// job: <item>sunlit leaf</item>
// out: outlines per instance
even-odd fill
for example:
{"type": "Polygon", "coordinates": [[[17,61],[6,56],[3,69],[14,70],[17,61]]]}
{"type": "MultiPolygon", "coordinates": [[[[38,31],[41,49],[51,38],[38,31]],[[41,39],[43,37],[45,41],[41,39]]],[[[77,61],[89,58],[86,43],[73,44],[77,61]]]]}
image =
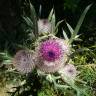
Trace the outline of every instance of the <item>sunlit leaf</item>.
{"type": "Polygon", "coordinates": [[[72,27],[70,26],[72,25],[70,25],[66,22],[68,28],[71,34],[73,34],[74,31],[72,27]]]}
{"type": "Polygon", "coordinates": [[[63,28],[63,35],[65,39],[65,40],[69,40],[67,35],[65,31],[64,30],[63,28]]]}
{"type": "Polygon", "coordinates": [[[52,19],[53,13],[54,15],[54,10],[52,9],[48,17],[48,20],[51,21],[52,19]]]}

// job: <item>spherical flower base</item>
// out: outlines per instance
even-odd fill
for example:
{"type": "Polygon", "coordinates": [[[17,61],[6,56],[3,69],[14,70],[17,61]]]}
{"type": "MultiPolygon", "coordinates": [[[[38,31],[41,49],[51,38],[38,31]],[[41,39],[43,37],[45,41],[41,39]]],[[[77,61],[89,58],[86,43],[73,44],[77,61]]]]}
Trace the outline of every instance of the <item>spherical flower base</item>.
{"type": "Polygon", "coordinates": [[[38,57],[37,62],[38,60],[37,65],[37,67],[42,71],[47,72],[45,73],[50,73],[51,72],[52,73],[57,71],[64,66],[68,58],[68,53],[69,47],[65,42],[64,44],[64,40],[57,38],[51,39],[53,38],[46,40],[40,43],[40,44],[37,48],[37,52],[38,54],[37,59],[38,57]]]}
{"type": "Polygon", "coordinates": [[[32,71],[32,70],[35,66],[34,60],[35,58],[33,53],[26,50],[21,50],[17,52],[13,59],[13,64],[17,70],[21,73],[28,73],[32,71]]]}

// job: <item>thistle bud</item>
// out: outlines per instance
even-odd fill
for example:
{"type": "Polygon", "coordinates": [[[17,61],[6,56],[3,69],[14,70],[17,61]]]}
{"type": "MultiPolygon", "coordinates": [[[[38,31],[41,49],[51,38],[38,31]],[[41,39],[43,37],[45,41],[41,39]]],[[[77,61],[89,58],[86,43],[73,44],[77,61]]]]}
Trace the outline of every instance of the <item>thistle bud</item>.
{"type": "Polygon", "coordinates": [[[69,78],[70,79],[75,79],[75,78],[77,74],[76,67],[75,66],[71,64],[68,64],[64,66],[59,72],[62,76],[65,76],[69,78]]]}
{"type": "Polygon", "coordinates": [[[52,29],[52,24],[46,19],[41,19],[39,20],[38,21],[38,31],[39,35],[46,33],[51,33],[52,29]]]}
{"type": "Polygon", "coordinates": [[[17,52],[13,59],[13,64],[17,70],[21,73],[28,73],[32,71],[35,66],[34,60],[35,58],[34,59],[34,54],[32,52],[25,50],[21,50],[17,52]]]}

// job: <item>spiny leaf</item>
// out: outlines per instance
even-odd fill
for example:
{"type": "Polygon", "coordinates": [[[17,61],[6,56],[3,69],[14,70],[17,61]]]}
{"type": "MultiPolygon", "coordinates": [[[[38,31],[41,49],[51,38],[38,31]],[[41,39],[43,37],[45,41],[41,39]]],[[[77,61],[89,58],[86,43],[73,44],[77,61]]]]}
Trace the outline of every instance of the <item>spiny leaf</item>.
{"type": "Polygon", "coordinates": [[[52,9],[48,17],[48,20],[51,21],[52,19],[53,13],[54,15],[54,10],[52,9]]]}
{"type": "Polygon", "coordinates": [[[56,24],[55,18],[56,20],[54,10],[52,9],[48,17],[49,22],[51,22],[52,26],[52,32],[55,36],[56,33],[54,32],[55,28],[55,22],[56,24]]]}
{"type": "Polygon", "coordinates": [[[63,28],[63,35],[65,39],[65,40],[69,40],[67,35],[65,31],[64,30],[63,28]]]}
{"type": "Polygon", "coordinates": [[[42,5],[40,3],[39,12],[39,16],[41,16],[42,5]]]}
{"type": "Polygon", "coordinates": [[[65,20],[60,20],[62,21],[59,21],[56,25],[54,32],[54,33],[57,32],[59,25],[65,20]]]}
{"type": "Polygon", "coordinates": [[[37,38],[38,36],[38,27],[36,14],[35,10],[32,4],[30,2],[30,10],[31,16],[30,17],[33,22],[34,33],[37,38]]]}
{"type": "Polygon", "coordinates": [[[55,28],[55,21],[56,23],[55,18],[55,14],[53,14],[51,24],[52,22],[52,32],[55,36],[56,34],[56,32],[54,32],[55,28]]]}
{"type": "Polygon", "coordinates": [[[68,28],[71,34],[73,34],[74,31],[72,27],[66,22],[68,28]]]}
{"type": "Polygon", "coordinates": [[[92,5],[93,4],[91,4],[87,6],[83,12],[75,28],[74,32],[71,37],[70,42],[71,44],[73,42],[74,38],[78,33],[81,26],[84,20],[85,16],[92,5]]]}
{"type": "Polygon", "coordinates": [[[23,17],[23,18],[29,27],[33,28],[33,23],[29,17],[23,17]]]}

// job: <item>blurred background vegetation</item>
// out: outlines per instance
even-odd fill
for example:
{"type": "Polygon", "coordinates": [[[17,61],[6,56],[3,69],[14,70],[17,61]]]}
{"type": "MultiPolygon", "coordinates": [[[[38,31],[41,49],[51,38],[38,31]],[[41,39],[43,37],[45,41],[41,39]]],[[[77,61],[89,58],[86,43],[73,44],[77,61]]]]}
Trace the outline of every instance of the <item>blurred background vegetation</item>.
{"type": "MultiPolygon", "coordinates": [[[[30,0],[31,2],[33,4],[37,14],[38,19],[41,18],[43,18],[41,19],[47,18],[52,8],[54,8],[56,16],[56,22],[61,21],[59,20],[64,20],[64,21],[61,25],[60,23],[59,30],[57,36],[62,37],[62,27],[66,30],[67,30],[69,38],[70,37],[70,33],[68,30],[65,22],[67,21],[74,29],[76,25],[78,20],[79,20],[81,14],[85,8],[87,6],[92,3],[93,3],[92,7],[91,7],[86,16],[79,32],[81,40],[82,41],[77,41],[73,42],[76,46],[76,48],[85,48],[83,52],[76,53],[74,57],[72,58],[75,63],[75,65],[79,65],[81,66],[77,69],[81,71],[81,73],[80,78],[85,81],[87,82],[86,92],[88,91],[89,96],[96,96],[96,65],[94,67],[94,64],[96,64],[96,2],[95,0],[30,0]],[[41,4],[42,8],[41,15],[39,11],[39,10],[41,4]],[[88,64],[93,64],[93,67],[92,65],[88,66],[86,65],[88,64]],[[87,67],[83,67],[83,65],[85,66],[87,67]]],[[[22,17],[23,16],[26,14],[29,15],[29,6],[27,3],[29,0],[0,0],[0,52],[4,52],[7,50],[9,56],[9,58],[11,54],[13,56],[20,48],[21,50],[21,46],[25,46],[28,47],[33,42],[29,38],[28,32],[27,34],[26,31],[25,31],[27,27],[22,17]]],[[[68,90],[64,93],[65,92],[60,93],[59,91],[53,91],[55,90],[51,88],[50,84],[48,84],[44,82],[44,84],[41,84],[38,77],[34,76],[33,75],[34,80],[32,82],[35,84],[33,84],[29,90],[22,92],[22,94],[16,96],[32,96],[34,95],[30,95],[31,93],[35,95],[34,96],[43,96],[71,96],[69,95],[75,96],[73,90],[68,90]],[[36,86],[38,86],[39,85],[33,82],[35,82],[36,79],[40,84],[39,83],[41,89],[41,90],[39,90],[38,87],[36,92],[36,86]],[[26,93],[27,91],[27,95],[23,95],[26,93]],[[41,85],[44,86],[41,88],[41,85]],[[30,90],[35,89],[32,91],[30,90]]],[[[14,83],[14,84],[19,81],[22,81],[25,77],[20,75],[19,77],[17,73],[6,73],[6,70],[10,67],[8,66],[2,66],[0,62],[0,82],[4,82],[2,83],[3,85],[2,86],[6,85],[5,82],[7,81],[8,85],[10,81],[14,83]],[[17,78],[14,77],[16,76],[17,78]]],[[[1,63],[4,58],[6,59],[7,58],[0,55],[0,61],[1,63]]],[[[26,84],[23,87],[25,88],[27,85],[28,89],[30,85],[26,84]]],[[[0,93],[0,96],[8,96],[6,95],[1,95],[1,91],[0,93]]],[[[13,87],[13,84],[11,87],[11,85],[7,88],[13,87]]],[[[19,86],[17,89],[22,87],[19,86]]],[[[14,96],[16,95],[12,95],[10,96],[14,96]]],[[[0,86],[1,88],[1,83],[0,86]]]]}

